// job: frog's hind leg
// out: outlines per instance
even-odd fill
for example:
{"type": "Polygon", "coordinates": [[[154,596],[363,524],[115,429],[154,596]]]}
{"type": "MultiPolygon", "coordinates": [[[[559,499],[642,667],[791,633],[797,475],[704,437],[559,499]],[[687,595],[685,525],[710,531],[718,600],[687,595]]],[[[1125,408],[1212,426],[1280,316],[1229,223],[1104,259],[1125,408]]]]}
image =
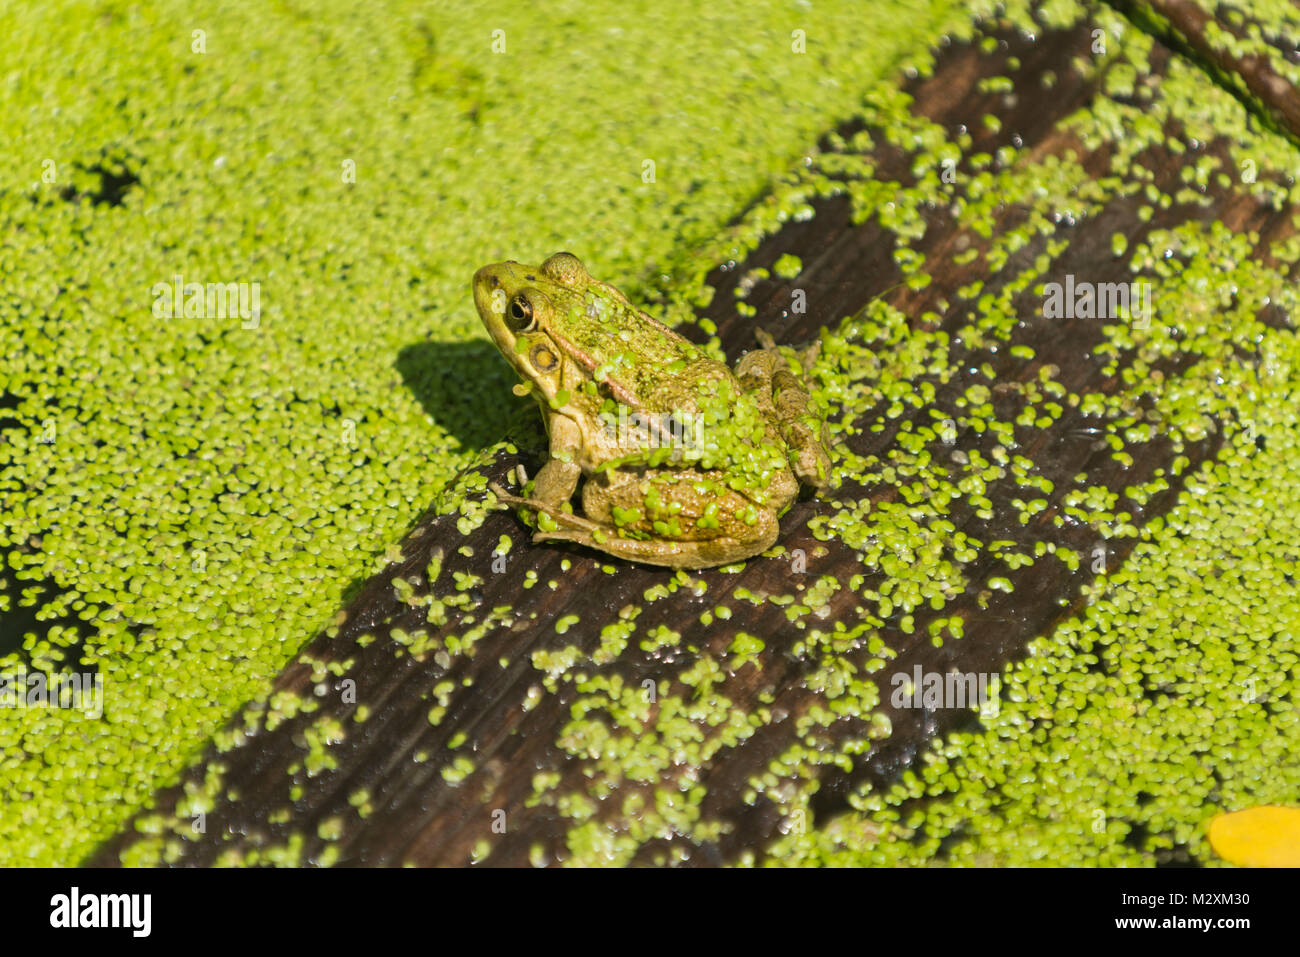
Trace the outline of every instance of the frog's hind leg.
{"type": "MultiPolygon", "coordinates": [[[[774,421],[791,451],[791,467],[800,481],[817,488],[825,488],[829,482],[830,459],[826,446],[824,423],[812,407],[810,395],[801,377],[796,375],[770,335],[757,328],[755,334],[762,348],[746,353],[736,366],[736,375],[743,388],[755,397],[761,409],[774,421]]],[[[810,368],[820,350],[820,340],[798,354],[804,371],[810,368]]]]}
{"type": "MultiPolygon", "coordinates": [[[[564,511],[560,507],[538,498],[522,498],[505,491],[497,482],[489,482],[489,488],[501,503],[507,505],[528,508],[547,515],[559,525],[592,532],[597,532],[603,527],[596,523],[564,511]]],[[[534,535],[534,541],[538,540],[537,536],[548,533],[539,532],[534,535]]]]}
{"type": "Polygon", "coordinates": [[[673,542],[656,539],[632,539],[619,536],[606,527],[594,526],[595,532],[574,527],[548,532],[536,532],[532,538],[535,543],[546,541],[566,541],[596,549],[629,561],[678,569],[702,569],[740,561],[765,551],[773,545],[779,535],[779,526],[776,517],[770,513],[759,513],[753,533],[743,540],[725,536],[706,540],[673,542]]]}

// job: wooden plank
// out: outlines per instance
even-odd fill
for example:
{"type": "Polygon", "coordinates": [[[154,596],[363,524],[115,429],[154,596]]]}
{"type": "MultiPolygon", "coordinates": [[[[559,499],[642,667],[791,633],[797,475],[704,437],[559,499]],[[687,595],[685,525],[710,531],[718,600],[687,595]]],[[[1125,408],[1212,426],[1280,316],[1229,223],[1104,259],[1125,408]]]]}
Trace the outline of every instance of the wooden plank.
{"type": "MultiPolygon", "coordinates": [[[[1042,545],[1089,557],[1075,570],[1051,561],[1012,570],[987,551],[961,568],[966,584],[939,609],[893,610],[881,624],[822,653],[808,647],[813,630],[860,624],[890,576],[859,557],[871,544],[817,538],[815,524],[867,498],[878,511],[905,500],[899,482],[857,473],[833,494],[798,503],[782,521],[782,545],[807,557],[808,575],[796,575],[788,556],[753,560],[738,572],[713,570],[689,576],[704,593],[663,571],[607,561],[581,550],[529,545],[513,515],[467,516],[434,508],[402,543],[400,558],[366,584],[333,627],[317,637],[276,682],[277,699],[253,703],[189,773],[95,856],[96,865],[163,859],[184,865],[268,859],[374,865],[541,864],[572,858],[579,843],[611,836],[610,859],[719,865],[756,852],[790,823],[782,793],[812,788],[817,819],[833,815],[860,782],[888,786],[933,736],[974,718],[967,710],[891,706],[888,675],[913,672],[995,673],[1080,602],[1098,545],[1107,570],[1121,563],[1135,538],[1101,542],[1094,527],[1069,517],[1067,495],[1082,484],[1119,493],[1165,470],[1169,489],[1123,506],[1137,528],[1170,507],[1186,471],[1215,454],[1218,433],[1183,444],[1164,436],[1124,445],[1132,464],[1117,461],[1093,417],[1067,406],[1054,423],[1016,427],[1017,449],[1052,486],[1045,509],[1023,524],[1016,503],[1026,492],[1010,475],[988,482],[988,511],[955,501],[948,517],[954,529],[986,543],[1001,539],[1022,551],[1042,545]],[[608,766],[564,735],[585,704],[584,677],[657,690],[634,719],[601,717],[610,735],[626,735],[646,755],[681,749],[643,767],[608,766]],[[816,717],[843,697],[818,685],[829,662],[844,661],[866,677],[881,657],[872,637],[897,654],[875,677],[891,731],[885,738],[863,712],[820,723],[816,717]],[[664,709],[696,701],[753,722],[733,741],[703,715],[673,726],[695,732],[673,739],[658,721],[664,709]],[[750,662],[726,668],[700,694],[690,669],[722,661],[741,632],[764,639],[750,662]],[[849,766],[780,762],[803,742],[863,747],[849,766]],[[787,616],[788,605],[735,596],[806,596],[820,578],[837,584],[811,614],[787,616]],[[676,795],[690,807],[690,825],[638,835],[638,823],[679,819],[654,803],[676,795]],[[624,608],[638,609],[626,647],[612,651],[608,633],[624,608]],[[929,624],[954,615],[964,622],[964,638],[932,644],[929,624]],[[504,533],[516,542],[501,573],[491,571],[493,550],[504,533]],[[445,610],[445,624],[429,626],[429,595],[445,610]],[[719,603],[731,608],[729,620],[700,618],[719,603]],[[677,641],[646,642],[660,627],[679,634],[677,641]],[[545,669],[573,647],[578,660],[545,669]],[[426,571],[441,556],[436,581],[426,571]]],[[[1211,182],[1201,204],[1176,201],[1143,220],[1138,199],[1115,168],[1116,142],[1086,143],[1067,118],[1103,96],[1106,66],[1092,54],[1093,23],[1033,36],[987,24],[973,43],[945,47],[931,75],[905,82],[913,114],[940,126],[953,142],[972,136],[954,168],[953,205],[922,209],[925,231],[904,245],[935,265],[924,288],[901,287],[895,236],[881,213],[860,223],[847,195],[817,199],[813,216],[788,223],[737,266],[710,273],[717,294],[703,314],[733,359],[752,344],[752,324],[734,309],[736,287],[781,342],[803,342],[879,297],[909,318],[910,337],[949,333],[944,376],[915,377],[934,397],[891,418],[884,400],[842,411],[858,429],[845,444],[878,471],[898,461],[902,438],[942,418],[962,422],[967,391],[991,381],[978,370],[987,362],[998,385],[1035,382],[1043,368],[1072,393],[1117,394],[1130,353],[1115,367],[1093,350],[1105,337],[1096,319],[1047,320],[1035,285],[1014,285],[1040,256],[1049,256],[1051,274],[1117,283],[1131,278],[1112,250],[1116,233],[1132,247],[1177,223],[1215,217],[1251,239],[1260,254],[1292,233],[1291,209],[1276,210],[1247,191],[1211,182]],[[995,241],[1023,224],[1031,211],[1013,198],[993,211],[996,229],[977,228],[958,202],[981,172],[979,156],[1011,147],[1018,165],[1074,156],[1092,176],[1098,213],[1074,219],[1066,208],[1002,262],[995,241]],[[981,298],[1007,292],[1015,324],[1008,342],[977,343],[963,338],[981,298]],[[788,253],[800,256],[802,268],[794,280],[752,277],[788,253]],[[1014,70],[1016,93],[982,82],[1014,70]],[[807,294],[807,313],[789,310],[795,288],[807,294]],[[1009,346],[1030,347],[1034,358],[1019,358],[1009,346]]],[[[826,140],[822,165],[861,158],[901,204],[917,178],[915,153],[884,129],[851,123],[826,140]]],[[[471,490],[540,462],[541,437],[533,414],[512,435],[520,451],[498,448],[458,483],[471,490]]],[[[997,458],[994,434],[963,426],[924,447],[931,456],[997,458]]],[[[1163,147],[1141,157],[1162,194],[1177,193],[1189,155],[1163,147]]],[[[1150,360],[1148,373],[1177,378],[1192,360],[1190,354],[1150,360]]],[[[999,419],[1014,417],[1021,401],[1014,387],[993,393],[999,419]]],[[[1168,68],[1171,53],[1159,47],[1150,58],[1153,76],[1168,68]]],[[[1197,149],[1224,159],[1226,145],[1212,142],[1197,149]]],[[[898,357],[900,346],[879,345],[880,357],[898,357]]]]}
{"type": "Polygon", "coordinates": [[[1300,10],[1294,11],[1290,22],[1272,23],[1262,21],[1248,4],[1218,2],[1207,4],[1194,0],[1113,0],[1113,6],[1159,34],[1165,43],[1205,65],[1232,90],[1293,138],[1300,138],[1300,93],[1287,74],[1293,74],[1300,59],[1300,10]]]}

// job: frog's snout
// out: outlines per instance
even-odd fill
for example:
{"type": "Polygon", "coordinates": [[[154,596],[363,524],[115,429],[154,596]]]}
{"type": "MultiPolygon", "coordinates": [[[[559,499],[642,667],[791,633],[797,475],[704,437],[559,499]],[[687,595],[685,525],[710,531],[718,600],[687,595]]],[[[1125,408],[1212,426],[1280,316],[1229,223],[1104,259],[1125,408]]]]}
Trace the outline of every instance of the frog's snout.
{"type": "Polygon", "coordinates": [[[472,288],[476,306],[484,320],[492,314],[493,300],[494,293],[501,287],[500,279],[495,266],[488,265],[478,269],[473,276],[472,288]]]}

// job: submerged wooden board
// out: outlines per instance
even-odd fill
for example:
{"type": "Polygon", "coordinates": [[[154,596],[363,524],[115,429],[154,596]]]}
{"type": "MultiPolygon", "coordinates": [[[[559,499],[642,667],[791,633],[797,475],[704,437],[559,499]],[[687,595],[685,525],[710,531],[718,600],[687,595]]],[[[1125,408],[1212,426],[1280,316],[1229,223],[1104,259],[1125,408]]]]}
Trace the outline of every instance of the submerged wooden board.
{"type": "Polygon", "coordinates": [[[1296,47],[1294,32],[1300,24],[1300,10],[1293,11],[1293,23],[1271,24],[1261,21],[1248,3],[1208,2],[1201,0],[1112,0],[1114,6],[1159,32],[1163,41],[1214,69],[1228,88],[1260,108],[1284,131],[1300,142],[1300,91],[1282,72],[1300,62],[1300,47],[1296,47]]]}
{"type": "MultiPolygon", "coordinates": [[[[664,571],[609,562],[581,550],[531,545],[513,514],[496,512],[463,536],[460,513],[426,515],[401,545],[401,557],[363,586],[333,628],[314,639],[275,684],[285,702],[314,701],[313,712],[257,704],[183,778],[102,849],[92,864],[130,862],[152,841],[172,864],[206,865],[274,847],[293,847],[294,860],[366,865],[541,864],[569,856],[574,815],[561,802],[536,799],[535,775],[547,775],[550,794],[589,794],[593,780],[610,783],[590,820],[624,835],[638,812],[627,798],[703,787],[698,818],[719,825],[707,835],[679,833],[639,839],[631,861],[721,864],[761,850],[789,822],[773,792],[801,785],[796,775],[755,795],[753,782],[804,737],[867,742],[854,762],[815,769],[814,813],[822,820],[841,809],[854,786],[890,783],[934,735],[975,719],[970,710],[893,708],[884,674],[876,676],[892,732],[882,739],[857,715],[810,731],[800,722],[828,702],[808,681],[818,661],[794,649],[808,634],[765,597],[803,591],[822,575],[845,582],[864,569],[854,547],[814,537],[809,522],[834,511],[830,499],[869,496],[879,507],[900,500],[896,484],[850,480],[837,493],[798,503],[782,520],[782,544],[807,556],[808,580],[795,583],[788,557],[752,560],[739,572],[705,571],[703,596],[684,586],[657,601],[645,597],[673,579],[664,571]],[[573,680],[547,682],[545,659],[575,645],[596,662],[584,672],[640,689],[645,681],[680,691],[686,671],[708,657],[721,659],[741,632],[765,639],[752,661],[717,676],[706,690],[743,712],[766,714],[750,734],[698,760],[688,748],[644,774],[609,775],[597,758],[559,741],[584,694],[573,680]],[[617,654],[599,656],[603,630],[627,607],[641,607],[632,640],[617,654]],[[487,570],[503,533],[516,542],[499,574],[487,570]],[[426,597],[449,603],[445,625],[429,627],[426,597]],[[638,644],[660,626],[681,635],[677,642],[638,644]],[[704,624],[700,615],[725,601],[732,617],[704,624]],[[426,570],[441,555],[441,575],[431,584],[426,570]],[[202,831],[184,825],[202,810],[202,831]],[[759,600],[732,600],[739,589],[759,600]]],[[[709,279],[719,292],[704,313],[732,359],[751,346],[754,321],[736,315],[734,289],[743,281],[759,318],[783,342],[802,342],[879,296],[910,318],[915,331],[961,331],[980,296],[998,294],[1062,235],[1070,244],[1051,255],[1051,273],[1119,283],[1130,278],[1112,251],[1117,232],[1132,246],[1158,230],[1205,217],[1222,220],[1261,250],[1291,234],[1291,215],[1223,184],[1209,186],[1206,206],[1172,203],[1143,220],[1133,195],[1114,189],[1099,215],[1073,220],[1065,214],[997,268],[989,267],[990,233],[971,229],[953,206],[924,209],[925,230],[909,246],[941,265],[925,288],[901,287],[893,234],[877,216],[859,224],[845,195],[816,200],[814,216],[788,223],[737,267],[716,269],[709,279]],[[752,269],[770,269],[786,253],[803,261],[797,278],[745,280],[752,269]],[[806,293],[808,312],[786,314],[795,288],[806,293]]],[[[1103,96],[1104,68],[1091,69],[1092,25],[1034,36],[987,26],[979,43],[950,45],[941,52],[932,76],[904,82],[915,114],[972,141],[955,168],[954,198],[978,171],[973,158],[1015,146],[1017,164],[1073,153],[1098,182],[1109,174],[1115,145],[1084,143],[1066,120],[1103,96]],[[1016,93],[981,83],[1005,70],[1011,56],[1019,62],[1016,93]]],[[[969,584],[941,609],[889,614],[878,636],[897,653],[890,672],[997,672],[1076,605],[1094,574],[1091,560],[1072,572],[1059,562],[1012,569],[982,557],[963,570],[969,584]],[[936,647],[926,631],[931,620],[962,617],[965,637],[936,647]],[[989,586],[1006,578],[1013,591],[989,586]]],[[[1217,432],[1180,448],[1160,437],[1130,447],[1132,465],[1119,464],[1082,411],[1068,407],[1054,423],[1018,428],[1015,436],[1053,487],[1047,507],[1026,524],[1016,519],[1021,488],[1009,479],[989,482],[990,518],[958,502],[948,518],[971,537],[1094,553],[1099,536],[1083,522],[1058,522],[1074,476],[1118,493],[1184,457],[1189,468],[1215,454],[1217,432]]],[[[1034,358],[954,340],[949,356],[956,375],[936,384],[933,402],[890,419],[880,407],[843,410],[864,427],[847,441],[858,456],[882,455],[906,430],[962,415],[960,401],[988,362],[1000,383],[1033,381],[1045,366],[1072,392],[1114,393],[1121,376],[1093,351],[1104,336],[1096,320],[1045,320],[1039,293],[1030,285],[1010,297],[1017,322],[1009,344],[1033,348],[1034,358]]],[[[853,123],[823,145],[851,157],[855,133],[867,129],[875,180],[905,188],[915,181],[912,155],[879,130],[853,123]]],[[[523,451],[499,455],[462,481],[469,488],[539,464],[539,433],[533,423],[515,436],[523,451]]],[[[886,577],[880,572],[833,593],[819,612],[827,627],[862,619],[863,594],[886,577]]],[[[1188,155],[1154,149],[1142,158],[1158,190],[1172,194],[1180,186],[1188,155]]],[[[995,456],[993,435],[968,428],[927,448],[933,455],[995,456]]],[[[1181,483],[1175,479],[1168,490],[1125,506],[1137,528],[1171,506],[1181,483]]],[[[1134,538],[1107,542],[1101,560],[1109,570],[1122,562],[1134,538]]],[[[864,674],[874,653],[854,645],[838,652],[864,674]]],[[[1027,210],[1008,201],[994,215],[1010,231],[1027,210]]],[[[1162,375],[1178,376],[1186,360],[1175,358],[1152,363],[1162,375]]],[[[1163,70],[1173,54],[1159,47],[1151,58],[1153,74],[1163,70]]],[[[993,400],[1011,411],[1017,397],[1005,392],[993,400]]]]}

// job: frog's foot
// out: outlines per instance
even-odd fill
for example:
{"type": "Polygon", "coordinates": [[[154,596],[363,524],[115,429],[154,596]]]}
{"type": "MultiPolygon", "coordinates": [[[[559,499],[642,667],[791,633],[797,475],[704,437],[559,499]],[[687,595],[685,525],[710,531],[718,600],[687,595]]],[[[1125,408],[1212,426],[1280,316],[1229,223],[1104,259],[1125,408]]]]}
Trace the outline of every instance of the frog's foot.
{"type": "MultiPolygon", "coordinates": [[[[545,514],[561,526],[592,532],[600,530],[602,526],[588,520],[564,511],[559,507],[537,498],[522,498],[507,492],[496,482],[489,482],[489,488],[501,503],[507,506],[524,507],[545,514]]],[[[539,540],[537,536],[546,534],[539,531],[534,537],[534,541],[539,540]]]]}
{"type": "Polygon", "coordinates": [[[743,540],[725,537],[702,541],[678,542],[621,538],[606,527],[596,526],[597,532],[575,529],[536,533],[533,538],[534,544],[546,541],[564,541],[592,548],[629,561],[678,569],[702,569],[740,561],[763,552],[775,542],[780,530],[775,517],[766,516],[756,538],[743,540]]]}
{"type": "Polygon", "coordinates": [[[762,349],[770,350],[774,350],[778,348],[773,337],[765,330],[760,327],[755,327],[754,331],[755,337],[762,349]]]}
{"type": "MultiPolygon", "coordinates": [[[[821,340],[817,339],[808,346],[802,349],[791,347],[798,355],[803,372],[806,373],[811,369],[820,353],[822,346],[821,340]]],[[[779,348],[771,334],[757,326],[754,330],[755,337],[763,351],[769,351],[779,354],[779,348]]]]}
{"type": "Polygon", "coordinates": [[[804,373],[807,374],[812,368],[820,354],[822,347],[822,339],[818,339],[800,352],[800,361],[804,373]]]}
{"type": "MultiPolygon", "coordinates": [[[[789,448],[792,469],[803,484],[824,489],[829,483],[830,458],[825,438],[824,423],[812,407],[810,394],[800,376],[793,372],[786,358],[776,347],[770,335],[757,328],[755,334],[763,348],[746,354],[737,365],[736,374],[744,389],[755,397],[761,407],[775,422],[789,448]]],[[[821,344],[819,339],[800,355],[806,371],[820,350],[821,344]]]]}

